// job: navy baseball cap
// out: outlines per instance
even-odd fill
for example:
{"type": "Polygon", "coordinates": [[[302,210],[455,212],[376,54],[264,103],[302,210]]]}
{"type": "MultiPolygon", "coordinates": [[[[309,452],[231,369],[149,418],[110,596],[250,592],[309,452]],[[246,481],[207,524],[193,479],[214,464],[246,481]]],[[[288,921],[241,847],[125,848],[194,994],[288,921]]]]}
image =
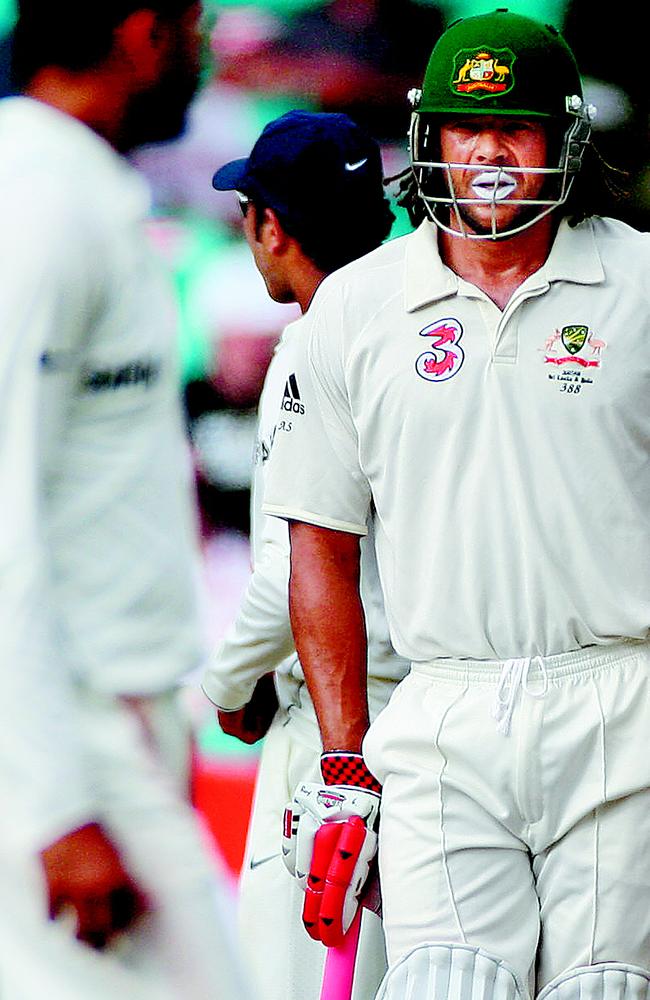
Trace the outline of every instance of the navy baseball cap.
{"type": "Polygon", "coordinates": [[[291,110],[265,126],[248,157],[231,161],[220,168],[213,176],[212,185],[217,190],[236,190],[275,210],[283,221],[290,222],[321,215],[329,207],[353,206],[356,200],[383,199],[383,173],[379,144],[345,114],[291,110]]]}

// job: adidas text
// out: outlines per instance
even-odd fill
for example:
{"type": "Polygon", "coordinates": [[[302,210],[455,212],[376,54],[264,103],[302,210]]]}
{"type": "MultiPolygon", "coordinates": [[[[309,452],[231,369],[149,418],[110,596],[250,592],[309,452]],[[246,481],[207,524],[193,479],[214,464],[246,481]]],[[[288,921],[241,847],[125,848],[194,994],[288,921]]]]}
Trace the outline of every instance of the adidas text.
{"type": "Polygon", "coordinates": [[[282,401],[281,408],[283,411],[290,412],[297,414],[304,414],[305,410],[303,404],[286,396],[282,401]]]}

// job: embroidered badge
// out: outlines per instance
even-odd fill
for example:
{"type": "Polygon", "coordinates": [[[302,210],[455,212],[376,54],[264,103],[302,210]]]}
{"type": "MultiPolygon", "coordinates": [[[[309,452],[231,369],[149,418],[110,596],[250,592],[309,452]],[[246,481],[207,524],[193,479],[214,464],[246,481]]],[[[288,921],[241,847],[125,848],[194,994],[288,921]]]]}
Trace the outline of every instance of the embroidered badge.
{"type": "Polygon", "coordinates": [[[547,339],[542,350],[544,354],[544,364],[552,366],[558,371],[549,374],[549,379],[559,382],[561,392],[578,393],[583,385],[590,384],[594,381],[584,373],[584,369],[597,369],[601,367],[601,353],[608,345],[603,339],[599,338],[584,324],[571,324],[555,330],[547,339]]]}
{"type": "Polygon", "coordinates": [[[476,49],[462,49],[455,56],[450,88],[454,93],[472,96],[477,99],[505,94],[512,90],[514,85],[513,65],[516,57],[509,48],[495,49],[480,48],[476,49]]]}
{"type": "Polygon", "coordinates": [[[458,373],[464,361],[464,352],[459,343],[462,336],[463,330],[461,323],[455,318],[443,318],[426,327],[419,332],[419,336],[431,338],[430,348],[418,356],[415,363],[416,373],[426,381],[439,382],[446,381],[458,373]]]}

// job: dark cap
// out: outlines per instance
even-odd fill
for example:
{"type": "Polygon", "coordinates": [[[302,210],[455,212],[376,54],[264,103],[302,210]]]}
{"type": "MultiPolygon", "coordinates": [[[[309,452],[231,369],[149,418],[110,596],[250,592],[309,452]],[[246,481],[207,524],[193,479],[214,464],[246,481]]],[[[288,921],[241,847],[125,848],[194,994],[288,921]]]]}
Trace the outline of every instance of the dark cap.
{"type": "Polygon", "coordinates": [[[345,114],[292,110],[266,125],[248,157],[228,162],[215,173],[212,183],[216,190],[237,190],[275,210],[283,222],[300,221],[335,208],[352,207],[359,199],[366,201],[383,198],[382,165],[379,144],[345,114]]]}

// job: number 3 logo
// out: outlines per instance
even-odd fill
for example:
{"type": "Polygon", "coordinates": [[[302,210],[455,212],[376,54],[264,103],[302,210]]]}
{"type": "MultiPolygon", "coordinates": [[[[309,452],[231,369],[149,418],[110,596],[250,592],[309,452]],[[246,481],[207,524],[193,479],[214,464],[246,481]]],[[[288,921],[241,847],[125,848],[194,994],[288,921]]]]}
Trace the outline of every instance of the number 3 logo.
{"type": "Polygon", "coordinates": [[[465,355],[463,350],[459,343],[463,332],[462,326],[458,320],[451,318],[444,318],[421,330],[419,335],[432,338],[430,349],[420,355],[415,362],[416,372],[426,380],[434,382],[442,382],[452,378],[460,369],[463,363],[465,355]]]}

